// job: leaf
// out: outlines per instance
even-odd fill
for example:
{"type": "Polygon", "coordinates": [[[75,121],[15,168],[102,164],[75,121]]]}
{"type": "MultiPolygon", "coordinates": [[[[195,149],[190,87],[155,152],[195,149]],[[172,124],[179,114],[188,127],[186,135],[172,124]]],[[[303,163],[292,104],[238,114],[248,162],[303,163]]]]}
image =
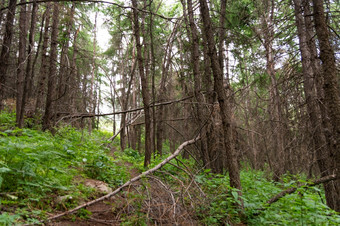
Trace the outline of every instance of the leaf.
{"type": "Polygon", "coordinates": [[[239,196],[238,192],[234,191],[231,192],[233,197],[234,197],[235,200],[238,200],[238,196],[239,196]]]}
{"type": "Polygon", "coordinates": [[[0,169],[0,173],[6,173],[11,171],[11,169],[5,167],[1,167],[0,169]]]}

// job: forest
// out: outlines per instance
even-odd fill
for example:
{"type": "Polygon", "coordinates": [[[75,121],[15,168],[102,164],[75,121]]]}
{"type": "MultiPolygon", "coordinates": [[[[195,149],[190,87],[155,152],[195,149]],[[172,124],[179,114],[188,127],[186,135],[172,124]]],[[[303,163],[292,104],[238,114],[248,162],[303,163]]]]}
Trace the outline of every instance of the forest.
{"type": "Polygon", "coordinates": [[[340,0],[72,0],[0,0],[0,225],[340,225],[340,0]]]}

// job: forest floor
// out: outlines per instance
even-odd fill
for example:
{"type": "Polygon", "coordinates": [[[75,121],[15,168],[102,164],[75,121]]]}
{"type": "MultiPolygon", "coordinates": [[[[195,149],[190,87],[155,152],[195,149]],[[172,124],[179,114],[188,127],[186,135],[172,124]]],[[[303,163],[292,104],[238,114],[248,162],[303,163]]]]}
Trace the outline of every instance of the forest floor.
{"type": "Polygon", "coordinates": [[[340,225],[340,216],[325,205],[322,185],[306,186],[311,183],[304,174],[284,175],[281,182],[273,182],[270,169],[255,170],[243,162],[241,174],[243,210],[238,209],[240,197],[238,191],[229,186],[228,174],[214,174],[193,159],[184,159],[179,155],[157,170],[130,184],[104,201],[98,201],[86,207],[52,220],[49,219],[102,197],[149,169],[154,168],[171,155],[168,142],[164,143],[164,156],[154,156],[148,169],[144,168],[144,154],[130,148],[119,151],[119,137],[111,143],[107,141],[112,134],[101,131],[94,131],[90,134],[68,126],[62,127],[53,135],[48,132],[42,132],[40,128],[26,129],[15,128],[15,115],[3,112],[0,116],[0,225],[127,225],[340,225]],[[293,188],[297,191],[284,196],[269,206],[267,201],[281,192],[293,188]],[[94,183],[98,187],[105,184],[106,192],[88,186],[94,183]]]}
{"type": "MultiPolygon", "coordinates": [[[[171,190],[159,179],[150,177],[146,182],[136,181],[120,193],[112,197],[107,200],[98,202],[86,208],[86,209],[90,215],[86,219],[76,218],[73,216],[66,216],[46,225],[57,226],[85,226],[92,225],[97,226],[116,225],[120,225],[129,218],[133,218],[129,224],[140,225],[145,224],[145,220],[156,222],[155,225],[196,225],[200,224],[195,219],[195,214],[190,212],[182,205],[174,200],[171,190]],[[136,211],[143,213],[139,220],[136,216],[136,211]],[[139,200],[143,197],[149,197],[145,200],[139,200]],[[136,208],[136,202],[139,207],[136,208]]],[[[130,177],[131,178],[137,177],[140,173],[138,169],[134,168],[133,164],[129,162],[121,162],[117,164],[127,169],[130,177]]],[[[113,158],[113,153],[118,151],[114,146],[110,151],[113,158]]]]}

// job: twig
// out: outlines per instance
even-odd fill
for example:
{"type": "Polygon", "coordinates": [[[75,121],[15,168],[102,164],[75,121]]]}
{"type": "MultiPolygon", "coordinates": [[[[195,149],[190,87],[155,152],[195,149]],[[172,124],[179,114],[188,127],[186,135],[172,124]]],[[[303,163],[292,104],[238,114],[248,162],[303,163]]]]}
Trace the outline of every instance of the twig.
{"type": "Polygon", "coordinates": [[[180,145],[175,152],[160,163],[153,168],[148,170],[137,176],[131,179],[121,186],[114,191],[106,195],[92,201],[83,204],[75,208],[65,212],[56,215],[47,219],[49,221],[54,220],[63,216],[69,215],[69,214],[73,213],[78,210],[92,205],[100,201],[102,201],[111,197],[112,196],[116,195],[118,193],[124,188],[139,180],[147,175],[156,171],[166,164],[181,153],[185,146],[195,143],[195,142],[201,138],[198,135],[197,137],[191,140],[185,142],[180,145]]]}

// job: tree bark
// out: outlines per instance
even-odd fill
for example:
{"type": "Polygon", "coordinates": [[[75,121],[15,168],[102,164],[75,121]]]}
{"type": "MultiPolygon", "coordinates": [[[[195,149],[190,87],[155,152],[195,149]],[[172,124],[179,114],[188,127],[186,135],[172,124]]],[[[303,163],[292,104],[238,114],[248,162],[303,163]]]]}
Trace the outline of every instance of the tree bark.
{"type": "Polygon", "coordinates": [[[5,33],[3,39],[2,47],[0,57],[0,112],[3,108],[3,101],[5,97],[5,87],[6,77],[9,61],[9,57],[11,48],[13,33],[13,24],[15,15],[16,7],[16,0],[9,0],[9,4],[8,9],[5,26],[5,33]]]}
{"type": "Polygon", "coordinates": [[[52,131],[53,127],[53,117],[55,113],[54,110],[55,110],[56,90],[56,85],[57,67],[56,63],[57,57],[58,36],[59,14],[59,3],[55,1],[53,9],[52,24],[51,41],[49,69],[50,69],[48,79],[48,83],[46,101],[45,113],[43,119],[43,125],[42,129],[47,131],[47,129],[52,131]]]}
{"type": "Polygon", "coordinates": [[[68,95],[68,93],[70,89],[70,85],[69,81],[70,81],[69,73],[69,69],[71,66],[69,63],[68,56],[70,37],[72,29],[75,10],[75,3],[73,2],[70,10],[67,14],[67,18],[66,29],[63,34],[63,41],[61,45],[60,64],[60,66],[58,80],[57,85],[58,83],[58,110],[66,111],[64,112],[70,111],[69,106],[67,103],[68,95]]]}
{"type": "Polygon", "coordinates": [[[144,70],[142,54],[142,47],[140,41],[140,31],[139,23],[138,19],[137,0],[132,0],[134,19],[133,17],[134,30],[134,34],[136,41],[137,57],[139,69],[139,74],[141,78],[142,91],[142,95],[144,107],[145,121],[145,151],[144,166],[146,167],[150,164],[151,158],[151,128],[150,105],[150,101],[148,85],[148,81],[144,73],[144,70]]]}
{"type": "Polygon", "coordinates": [[[46,5],[45,16],[44,32],[43,37],[43,41],[41,53],[41,65],[40,67],[38,80],[36,97],[35,108],[35,113],[39,115],[43,113],[42,112],[44,108],[44,102],[46,91],[46,81],[49,67],[48,62],[48,58],[47,53],[49,38],[50,16],[51,3],[47,3],[46,5]]]}
{"type": "MultiPolygon", "coordinates": [[[[17,77],[16,86],[17,84],[16,91],[17,89],[16,102],[16,123],[19,128],[22,128],[23,124],[23,120],[21,123],[21,110],[23,98],[24,88],[24,82],[26,74],[25,75],[26,56],[27,34],[27,8],[26,4],[20,6],[19,27],[19,51],[18,58],[17,77]]],[[[26,1],[25,0],[21,0],[20,3],[25,3],[26,1]]]]}
{"type": "Polygon", "coordinates": [[[228,104],[228,98],[226,94],[225,90],[223,86],[223,74],[220,66],[218,60],[217,53],[215,45],[214,34],[209,13],[209,9],[206,0],[200,0],[200,9],[203,21],[204,31],[205,36],[206,34],[208,45],[208,54],[210,58],[211,62],[211,68],[213,73],[214,81],[214,89],[217,94],[223,126],[225,150],[227,158],[228,168],[230,179],[230,186],[237,189],[241,192],[241,188],[240,173],[235,151],[235,145],[233,142],[232,128],[231,121],[231,110],[228,104]]]}
{"type": "Polygon", "coordinates": [[[23,92],[20,111],[20,115],[18,127],[22,128],[24,124],[24,117],[27,99],[29,97],[28,94],[32,92],[29,89],[29,84],[31,83],[32,77],[32,63],[34,44],[34,39],[36,20],[36,15],[38,7],[36,1],[34,1],[32,10],[31,21],[30,29],[29,34],[28,53],[26,69],[26,75],[24,81],[23,88],[23,92]]]}
{"type": "MultiPolygon", "coordinates": [[[[330,118],[331,124],[333,128],[334,139],[331,146],[333,146],[331,156],[333,156],[335,165],[334,166],[334,173],[338,174],[340,170],[340,101],[337,68],[336,69],[334,50],[333,50],[329,40],[329,32],[324,11],[323,0],[313,0],[313,8],[314,12],[313,14],[316,32],[319,42],[320,53],[320,57],[322,62],[322,76],[324,81],[323,88],[325,97],[324,101],[326,106],[327,112],[330,118]]],[[[338,179],[335,183],[336,194],[334,194],[336,202],[335,201],[334,206],[330,206],[333,210],[340,212],[340,180],[338,179]]]]}

